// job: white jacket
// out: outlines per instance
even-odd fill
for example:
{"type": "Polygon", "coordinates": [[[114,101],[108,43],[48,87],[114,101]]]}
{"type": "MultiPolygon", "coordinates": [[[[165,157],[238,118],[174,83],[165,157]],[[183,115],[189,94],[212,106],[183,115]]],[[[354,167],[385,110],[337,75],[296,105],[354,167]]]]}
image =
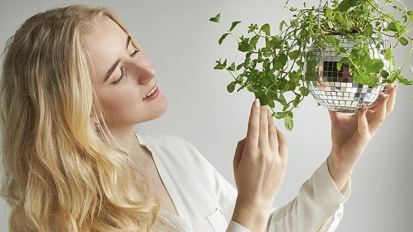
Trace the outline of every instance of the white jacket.
{"type": "MultiPolygon", "coordinates": [[[[177,137],[162,135],[153,135],[137,134],[138,139],[141,144],[151,151],[156,166],[163,182],[179,215],[176,219],[183,231],[206,232],[248,232],[248,230],[231,220],[232,215],[238,191],[225,179],[215,169],[200,153],[193,145],[177,137]]],[[[350,194],[350,181],[344,189],[344,195],[342,195],[335,185],[328,171],[327,162],[324,162],[306,182],[302,185],[296,198],[284,206],[275,208],[269,219],[267,230],[271,232],[331,232],[335,230],[343,215],[343,204],[350,194]]]]}

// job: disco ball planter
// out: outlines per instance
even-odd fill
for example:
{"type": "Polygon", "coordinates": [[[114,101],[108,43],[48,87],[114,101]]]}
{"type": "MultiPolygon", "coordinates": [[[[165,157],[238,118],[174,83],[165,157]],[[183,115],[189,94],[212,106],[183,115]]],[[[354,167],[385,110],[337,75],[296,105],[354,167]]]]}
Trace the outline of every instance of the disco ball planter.
{"type": "MultiPolygon", "coordinates": [[[[377,73],[376,75],[379,81],[377,85],[372,86],[361,84],[355,82],[351,70],[351,66],[343,64],[339,70],[337,67],[342,59],[346,57],[345,54],[337,55],[336,48],[329,46],[319,47],[315,46],[307,53],[306,62],[305,83],[311,94],[320,105],[324,106],[330,110],[346,113],[353,113],[359,110],[364,105],[368,107],[374,104],[379,97],[387,88],[387,84],[382,84],[380,80],[382,79],[381,74],[377,73]]],[[[384,61],[384,67],[392,68],[390,63],[385,60],[384,53],[384,43],[377,45],[377,40],[373,38],[370,42],[365,43],[369,48],[369,56],[374,59],[380,59],[384,61]]],[[[345,36],[336,36],[340,41],[341,44],[348,52],[359,45],[347,40],[345,36]]]]}
{"type": "Polygon", "coordinates": [[[282,21],[275,27],[266,22],[261,25],[250,23],[246,33],[237,34],[236,28],[240,21],[234,21],[226,27],[221,21],[221,17],[219,13],[208,20],[221,26],[224,32],[218,40],[220,46],[227,37],[236,40],[236,53],[243,55],[234,58],[238,62],[232,62],[226,58],[217,59],[214,69],[228,71],[233,79],[227,86],[227,91],[231,93],[246,89],[261,101],[261,105],[268,105],[273,117],[284,120],[284,124],[287,130],[293,130],[293,111],[298,108],[305,97],[312,95],[320,104],[334,111],[353,113],[364,105],[371,106],[390,84],[395,83],[412,86],[413,80],[409,74],[403,73],[409,65],[413,74],[413,68],[408,59],[413,52],[413,9],[408,9],[402,0],[326,0],[303,2],[302,8],[291,6],[287,0],[283,9],[287,9],[292,13],[290,18],[282,21]],[[402,54],[393,55],[393,49],[403,47],[402,54]]]}

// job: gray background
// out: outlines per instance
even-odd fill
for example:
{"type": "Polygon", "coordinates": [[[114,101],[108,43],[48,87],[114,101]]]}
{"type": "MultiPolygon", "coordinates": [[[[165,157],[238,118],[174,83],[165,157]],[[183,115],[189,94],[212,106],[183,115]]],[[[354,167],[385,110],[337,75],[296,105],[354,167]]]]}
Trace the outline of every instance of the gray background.
{"type": "MultiPolygon", "coordinates": [[[[280,21],[288,18],[291,13],[287,10],[281,11],[283,2],[274,0],[236,1],[192,1],[188,0],[172,1],[92,1],[61,1],[43,0],[39,1],[19,0],[10,1],[0,0],[0,47],[4,47],[5,42],[23,22],[29,16],[52,7],[63,6],[73,3],[82,3],[110,7],[126,24],[156,69],[160,88],[169,99],[169,109],[163,117],[155,121],[139,126],[139,132],[174,134],[192,142],[204,155],[233,184],[232,160],[236,142],[244,137],[250,106],[253,101],[253,95],[246,92],[231,94],[226,93],[226,86],[232,79],[228,73],[213,70],[216,58],[227,57],[236,60],[242,58],[235,50],[235,44],[230,38],[219,48],[217,41],[223,30],[217,25],[207,21],[218,12],[222,12],[222,21],[227,25],[236,20],[244,21],[235,32],[244,34],[248,25],[253,22],[259,24],[269,22],[275,31],[280,21]]],[[[412,199],[413,183],[413,158],[412,154],[413,146],[413,87],[399,86],[398,99],[394,112],[389,116],[365,152],[353,174],[352,181],[352,195],[345,205],[344,217],[337,231],[341,232],[388,231],[413,231],[413,203],[412,199]]],[[[293,132],[286,132],[281,121],[276,121],[276,125],[284,132],[289,141],[290,153],[289,166],[283,186],[276,198],[275,205],[285,204],[296,195],[300,186],[327,157],[330,149],[330,125],[328,113],[324,108],[318,106],[313,98],[309,96],[295,113],[295,128],[293,132]]],[[[7,208],[3,200],[0,200],[0,231],[7,231],[7,208]]],[[[293,5],[300,6],[302,1],[292,0],[293,5]]],[[[412,1],[406,1],[412,9],[412,1]]],[[[398,50],[395,56],[401,56],[398,50]]],[[[405,72],[406,76],[410,77],[409,73],[405,72]]]]}

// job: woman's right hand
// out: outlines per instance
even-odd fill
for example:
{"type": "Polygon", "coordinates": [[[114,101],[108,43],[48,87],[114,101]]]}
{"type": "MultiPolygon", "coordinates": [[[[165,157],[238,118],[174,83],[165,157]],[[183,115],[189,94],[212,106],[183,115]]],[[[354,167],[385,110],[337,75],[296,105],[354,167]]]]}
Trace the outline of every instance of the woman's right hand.
{"type": "Polygon", "coordinates": [[[264,106],[260,106],[259,100],[255,100],[251,110],[246,138],[239,142],[236,149],[233,163],[234,169],[235,180],[238,191],[238,195],[232,219],[232,221],[236,222],[251,231],[265,231],[266,225],[268,220],[275,196],[278,192],[283,182],[286,170],[288,157],[288,148],[286,140],[282,133],[275,128],[272,117],[268,112],[268,108],[264,106]]]}

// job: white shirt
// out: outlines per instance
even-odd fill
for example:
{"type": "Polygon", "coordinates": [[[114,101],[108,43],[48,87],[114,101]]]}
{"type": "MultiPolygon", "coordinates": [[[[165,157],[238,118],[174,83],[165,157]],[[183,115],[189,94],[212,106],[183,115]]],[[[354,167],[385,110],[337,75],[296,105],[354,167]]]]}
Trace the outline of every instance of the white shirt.
{"type": "MultiPolygon", "coordinates": [[[[200,153],[193,145],[178,137],[163,135],[141,135],[137,135],[139,142],[151,152],[159,174],[179,215],[178,220],[183,231],[187,232],[248,232],[248,230],[235,222],[231,221],[237,195],[236,189],[225,179],[214,168],[200,153]]],[[[328,171],[327,162],[324,162],[315,172],[301,187],[297,197],[285,206],[274,208],[269,219],[267,231],[276,232],[331,232],[335,230],[343,215],[343,204],[351,193],[350,180],[343,190],[344,195],[339,192],[328,171]]]]}

